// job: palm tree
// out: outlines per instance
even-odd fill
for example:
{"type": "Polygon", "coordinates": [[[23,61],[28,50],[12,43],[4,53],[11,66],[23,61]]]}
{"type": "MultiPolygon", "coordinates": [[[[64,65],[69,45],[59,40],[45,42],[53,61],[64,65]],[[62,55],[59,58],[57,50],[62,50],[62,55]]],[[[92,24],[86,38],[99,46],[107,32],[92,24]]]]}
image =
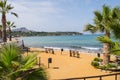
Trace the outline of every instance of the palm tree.
{"type": "Polygon", "coordinates": [[[36,55],[30,55],[26,56],[22,54],[20,53],[22,53],[21,49],[17,46],[13,44],[9,44],[2,46],[2,47],[0,51],[0,80],[19,80],[17,79],[22,80],[47,80],[47,78],[45,70],[41,67],[35,68],[36,63],[37,59],[36,61],[36,55]]]}
{"type": "Polygon", "coordinates": [[[2,14],[2,20],[1,18],[2,24],[2,38],[5,43],[7,41],[6,34],[6,14],[9,13],[10,13],[16,16],[17,18],[18,15],[16,13],[12,12],[10,12],[14,7],[11,6],[11,4],[7,4],[7,0],[0,0],[0,11],[2,14]]]}
{"type": "Polygon", "coordinates": [[[14,24],[14,22],[7,21],[6,25],[8,29],[9,35],[9,41],[13,40],[10,38],[12,38],[11,35],[12,37],[11,32],[11,26],[12,28],[16,27],[14,24]]]}
{"type": "MultiPolygon", "coordinates": [[[[111,30],[110,24],[112,23],[113,19],[117,18],[115,11],[119,8],[115,7],[116,8],[110,8],[107,6],[103,5],[103,7],[102,12],[96,11],[94,12],[95,16],[94,21],[95,24],[90,24],[86,25],[84,32],[85,31],[89,31],[93,33],[97,32],[97,31],[105,33],[105,36],[109,38],[110,38],[110,34],[111,30]]],[[[110,44],[108,43],[104,43],[103,46],[103,54],[104,52],[103,56],[104,54],[103,59],[104,64],[105,64],[109,63],[110,59],[109,50],[110,52],[110,44]]]]}

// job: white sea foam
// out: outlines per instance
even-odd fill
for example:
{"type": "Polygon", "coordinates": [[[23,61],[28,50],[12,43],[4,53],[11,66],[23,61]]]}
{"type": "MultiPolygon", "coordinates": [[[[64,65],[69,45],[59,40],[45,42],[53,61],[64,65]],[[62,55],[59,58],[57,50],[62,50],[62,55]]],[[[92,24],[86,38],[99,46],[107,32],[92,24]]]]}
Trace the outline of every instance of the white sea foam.
{"type": "Polygon", "coordinates": [[[48,48],[55,49],[62,49],[59,47],[50,47],[44,46],[44,48],[48,48]]]}
{"type": "Polygon", "coordinates": [[[101,48],[89,47],[80,47],[84,49],[95,50],[100,50],[101,48]]]}

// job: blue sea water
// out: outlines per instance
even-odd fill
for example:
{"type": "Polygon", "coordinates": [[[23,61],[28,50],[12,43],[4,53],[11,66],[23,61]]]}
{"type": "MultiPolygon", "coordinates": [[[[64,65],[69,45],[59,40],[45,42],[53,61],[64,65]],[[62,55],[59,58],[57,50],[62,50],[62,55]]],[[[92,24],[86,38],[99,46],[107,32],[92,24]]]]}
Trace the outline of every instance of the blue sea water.
{"type": "Polygon", "coordinates": [[[59,48],[70,49],[85,50],[100,51],[102,47],[102,43],[101,43],[98,41],[96,39],[97,36],[102,36],[100,35],[90,35],[87,34],[85,35],[69,36],[42,36],[26,37],[22,37],[22,38],[24,41],[25,46],[32,47],[38,47],[36,48],[42,47],[46,47],[59,48]]]}

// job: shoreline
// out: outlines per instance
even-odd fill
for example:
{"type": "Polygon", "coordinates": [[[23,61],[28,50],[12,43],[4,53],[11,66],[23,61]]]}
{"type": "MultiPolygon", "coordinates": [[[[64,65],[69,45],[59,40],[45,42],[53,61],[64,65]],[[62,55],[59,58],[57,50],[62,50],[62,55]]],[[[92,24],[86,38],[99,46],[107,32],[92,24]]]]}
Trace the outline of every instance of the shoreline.
{"type": "Polygon", "coordinates": [[[29,47],[32,48],[44,48],[45,50],[45,48],[57,50],[61,50],[61,49],[65,50],[69,50],[78,51],[84,53],[89,53],[87,54],[91,53],[89,54],[93,53],[91,54],[98,53],[102,54],[102,49],[100,48],[87,47],[81,48],[73,48],[61,47],[52,47],[42,46],[40,47],[29,47]]]}
{"type": "MultiPolygon", "coordinates": [[[[63,48],[59,48],[47,47],[39,47],[41,48],[35,47],[29,47],[30,49],[34,51],[35,50],[42,51],[40,50],[45,51],[45,49],[50,49],[62,51],[60,50],[63,49],[63,51],[70,51],[70,50],[74,51],[78,51],[79,53],[88,54],[97,55],[97,52],[95,52],[83,51],[75,49],[69,49],[63,48]]],[[[102,56],[102,53],[101,54],[102,56]]]]}

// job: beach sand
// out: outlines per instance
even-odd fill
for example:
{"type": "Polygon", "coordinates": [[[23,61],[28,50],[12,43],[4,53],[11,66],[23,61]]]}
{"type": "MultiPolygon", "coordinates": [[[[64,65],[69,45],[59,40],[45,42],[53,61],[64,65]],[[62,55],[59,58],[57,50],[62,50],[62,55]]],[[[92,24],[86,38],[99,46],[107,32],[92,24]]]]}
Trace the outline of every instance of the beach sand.
{"type": "MultiPolygon", "coordinates": [[[[91,65],[91,61],[96,57],[98,57],[94,54],[92,54],[88,53],[90,54],[82,53],[81,51],[80,56],[80,58],[72,57],[69,56],[69,51],[67,50],[63,51],[61,55],[61,51],[59,50],[54,50],[55,52],[55,54],[47,53],[43,52],[45,51],[45,49],[37,48],[30,48],[30,50],[34,52],[35,51],[39,51],[35,53],[38,53],[38,56],[36,57],[40,57],[41,63],[42,64],[45,66],[48,73],[50,77],[50,79],[48,80],[57,80],[61,79],[74,78],[79,77],[94,76],[106,74],[110,74],[114,72],[111,72],[107,71],[107,72],[103,70],[102,71],[99,69],[97,69],[92,66],[91,65]],[[50,68],[48,68],[48,58],[52,58],[52,63],[50,63],[50,68]]],[[[103,80],[114,80],[114,77],[116,76],[112,76],[112,77],[103,78],[103,80]]],[[[97,78],[95,79],[86,79],[89,80],[100,80],[97,78]]],[[[120,75],[119,78],[120,80],[120,75]]]]}

